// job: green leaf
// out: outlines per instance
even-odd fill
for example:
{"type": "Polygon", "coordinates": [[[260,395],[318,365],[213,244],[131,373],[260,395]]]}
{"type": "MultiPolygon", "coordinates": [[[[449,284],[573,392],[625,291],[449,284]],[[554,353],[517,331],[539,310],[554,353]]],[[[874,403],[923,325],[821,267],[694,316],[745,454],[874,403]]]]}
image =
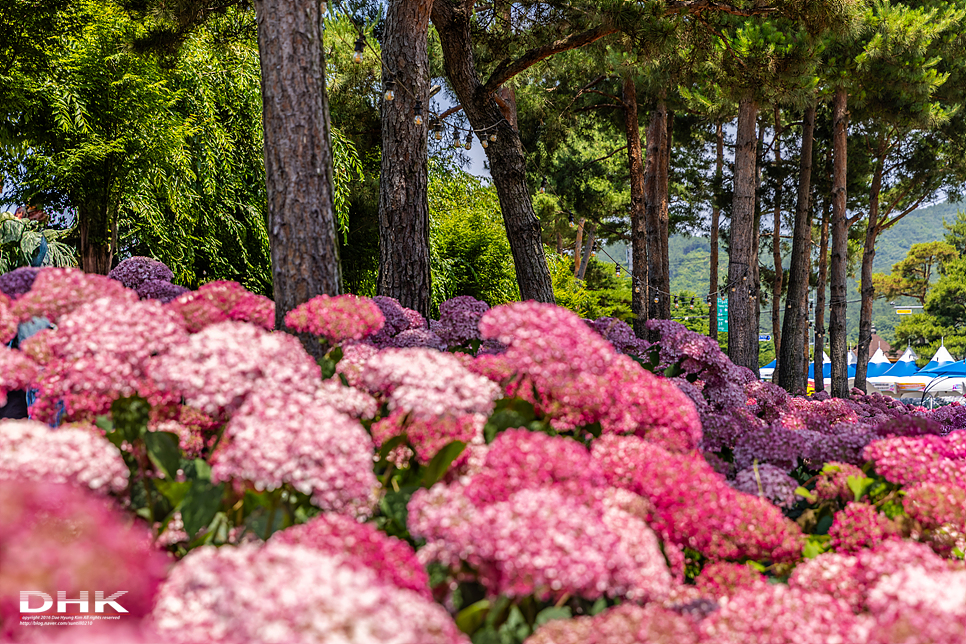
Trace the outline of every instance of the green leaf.
{"type": "Polygon", "coordinates": [[[170,503],[175,508],[184,498],[191,486],[191,481],[179,482],[172,480],[155,479],[153,482],[155,487],[170,503]]]}
{"type": "Polygon", "coordinates": [[[391,438],[385,442],[383,444],[379,449],[378,456],[379,461],[385,461],[391,451],[400,445],[405,444],[408,439],[404,433],[391,438]]]}
{"type": "Polygon", "coordinates": [[[485,598],[465,608],[457,613],[455,620],[456,624],[460,631],[468,635],[472,635],[475,632],[482,626],[491,607],[491,602],[485,598]]]}
{"type": "Polygon", "coordinates": [[[540,611],[536,616],[534,623],[534,629],[550,621],[558,619],[568,619],[572,617],[572,613],[570,607],[566,606],[551,606],[540,611]]]}
{"type": "Polygon", "coordinates": [[[847,476],[847,485],[854,495],[854,500],[857,501],[862,497],[870,486],[875,483],[874,479],[866,477],[851,475],[847,476]]]}
{"type": "Polygon", "coordinates": [[[181,512],[186,532],[192,537],[200,530],[208,525],[220,509],[224,490],[224,483],[216,486],[205,480],[194,480],[183,501],[181,512]]]}
{"type": "Polygon", "coordinates": [[[380,501],[380,509],[383,515],[389,520],[390,525],[382,527],[389,535],[404,538],[408,537],[408,503],[412,495],[419,487],[414,485],[401,488],[397,491],[393,490],[386,493],[380,501]]]}
{"type": "Polygon", "coordinates": [[[802,497],[813,503],[818,499],[813,493],[803,486],[800,486],[795,489],[795,494],[802,497]]]}
{"type": "Polygon", "coordinates": [[[150,404],[144,399],[138,396],[116,399],[111,406],[111,415],[115,428],[125,440],[132,443],[139,438],[146,432],[151,408],[150,404]]]}
{"type": "Polygon", "coordinates": [[[811,559],[827,551],[827,543],[830,538],[828,535],[809,535],[806,539],[805,545],[803,549],[803,556],[807,559],[811,559]]]}
{"type": "Polygon", "coordinates": [[[107,433],[114,432],[114,424],[111,420],[109,416],[105,415],[101,415],[97,417],[94,425],[101,429],[107,433]]]}
{"type": "Polygon", "coordinates": [[[441,449],[433,458],[423,471],[422,486],[428,488],[440,480],[445,474],[453,462],[465,449],[466,443],[459,441],[453,441],[441,449]]]}
{"type": "Polygon", "coordinates": [[[761,573],[766,573],[767,567],[763,564],[757,561],[751,560],[747,562],[747,565],[751,567],[757,571],[761,573]]]}
{"type": "Polygon", "coordinates": [[[598,614],[607,608],[607,601],[602,597],[597,599],[591,607],[588,613],[591,617],[598,614]]]}
{"type": "Polygon", "coordinates": [[[526,427],[536,419],[536,413],[533,404],[519,398],[505,398],[497,401],[493,412],[484,426],[484,436],[487,443],[492,442],[498,433],[510,428],[526,427]]]}
{"type": "Polygon", "coordinates": [[[200,458],[196,458],[186,463],[183,468],[186,479],[198,479],[210,481],[211,477],[211,467],[207,462],[200,458]]]}
{"type": "Polygon", "coordinates": [[[170,480],[175,480],[181,460],[178,435],[168,432],[148,432],[143,435],[148,457],[152,463],[170,480]]]}

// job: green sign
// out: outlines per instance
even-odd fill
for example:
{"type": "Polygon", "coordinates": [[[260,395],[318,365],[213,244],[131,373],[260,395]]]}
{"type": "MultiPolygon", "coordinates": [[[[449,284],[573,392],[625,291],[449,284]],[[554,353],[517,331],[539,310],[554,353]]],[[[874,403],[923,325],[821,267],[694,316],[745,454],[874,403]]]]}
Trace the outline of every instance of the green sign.
{"type": "Polygon", "coordinates": [[[728,300],[724,298],[719,297],[717,301],[717,332],[728,332],[728,300]]]}

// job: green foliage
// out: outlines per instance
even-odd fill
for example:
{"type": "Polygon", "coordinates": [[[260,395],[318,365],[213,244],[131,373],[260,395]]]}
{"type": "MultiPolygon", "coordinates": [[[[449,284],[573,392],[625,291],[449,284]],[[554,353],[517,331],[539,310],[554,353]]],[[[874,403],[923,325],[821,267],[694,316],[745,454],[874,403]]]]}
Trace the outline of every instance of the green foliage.
{"type": "Polygon", "coordinates": [[[616,277],[613,264],[600,262],[595,258],[591,258],[584,280],[577,279],[574,275],[573,259],[558,254],[551,249],[546,248],[547,257],[557,304],[587,319],[596,319],[600,317],[614,317],[628,322],[633,318],[630,310],[631,286],[630,278],[625,275],[616,277]]]}
{"type": "Polygon", "coordinates": [[[65,231],[45,227],[43,223],[25,218],[17,218],[14,214],[7,212],[0,212],[0,274],[25,266],[35,265],[38,260],[45,266],[65,267],[74,265],[76,261],[74,250],[71,246],[62,240],[67,235],[65,231]]]}
{"type": "Polygon", "coordinates": [[[921,304],[925,303],[926,295],[930,287],[934,272],[942,273],[946,265],[960,256],[954,246],[942,241],[935,241],[930,243],[912,245],[909,250],[905,259],[893,265],[891,275],[873,274],[873,283],[877,295],[889,299],[906,296],[915,298],[921,304]]]}

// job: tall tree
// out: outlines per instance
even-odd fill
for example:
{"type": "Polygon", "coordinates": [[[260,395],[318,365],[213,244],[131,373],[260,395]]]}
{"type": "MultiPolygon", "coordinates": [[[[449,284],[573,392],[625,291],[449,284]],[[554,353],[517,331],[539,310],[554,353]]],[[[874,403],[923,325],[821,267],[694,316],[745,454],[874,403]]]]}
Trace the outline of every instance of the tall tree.
{"type": "Polygon", "coordinates": [[[429,60],[427,50],[427,34],[432,0],[392,0],[388,3],[382,47],[384,83],[396,83],[394,100],[384,100],[382,107],[382,151],[379,212],[380,252],[378,293],[396,298],[404,306],[429,316],[431,291],[428,199],[427,194],[428,175],[427,128],[421,114],[418,119],[415,111],[424,112],[428,103],[429,60]]]}
{"type": "Polygon", "coordinates": [[[831,260],[829,340],[832,360],[831,366],[832,396],[843,398],[848,397],[846,338],[846,322],[847,296],[846,285],[848,241],[847,189],[848,151],[848,112],[848,89],[839,85],[835,90],[833,102],[833,127],[832,138],[833,160],[832,209],[830,224],[831,246],[831,260]]]}

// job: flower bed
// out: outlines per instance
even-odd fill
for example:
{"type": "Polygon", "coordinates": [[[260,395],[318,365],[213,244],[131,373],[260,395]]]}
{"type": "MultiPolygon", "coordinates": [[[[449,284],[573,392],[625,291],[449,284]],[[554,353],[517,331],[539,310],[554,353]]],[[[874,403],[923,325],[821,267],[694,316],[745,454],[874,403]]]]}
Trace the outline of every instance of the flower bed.
{"type": "Polygon", "coordinates": [[[300,642],[764,643],[963,644],[966,636],[966,407],[950,406],[931,412],[856,391],[850,400],[791,396],[732,364],[712,341],[665,320],[649,324],[660,339],[648,344],[617,319],[586,321],[550,304],[520,303],[493,308],[463,296],[441,306],[441,320],[428,320],[387,297],[320,296],[284,316],[291,330],[317,336],[325,356],[314,361],[295,337],[274,329],[274,304],[234,283],[219,282],[181,293],[161,264],[137,257],[105,278],[64,268],[0,277],[0,331],[11,340],[19,325],[43,317],[55,325],[14,348],[0,347],[0,402],[13,390],[32,389],[31,420],[0,421],[0,632],[11,640],[221,643],[300,642]],[[127,614],[88,627],[26,627],[18,594],[119,590],[127,614]]]}

